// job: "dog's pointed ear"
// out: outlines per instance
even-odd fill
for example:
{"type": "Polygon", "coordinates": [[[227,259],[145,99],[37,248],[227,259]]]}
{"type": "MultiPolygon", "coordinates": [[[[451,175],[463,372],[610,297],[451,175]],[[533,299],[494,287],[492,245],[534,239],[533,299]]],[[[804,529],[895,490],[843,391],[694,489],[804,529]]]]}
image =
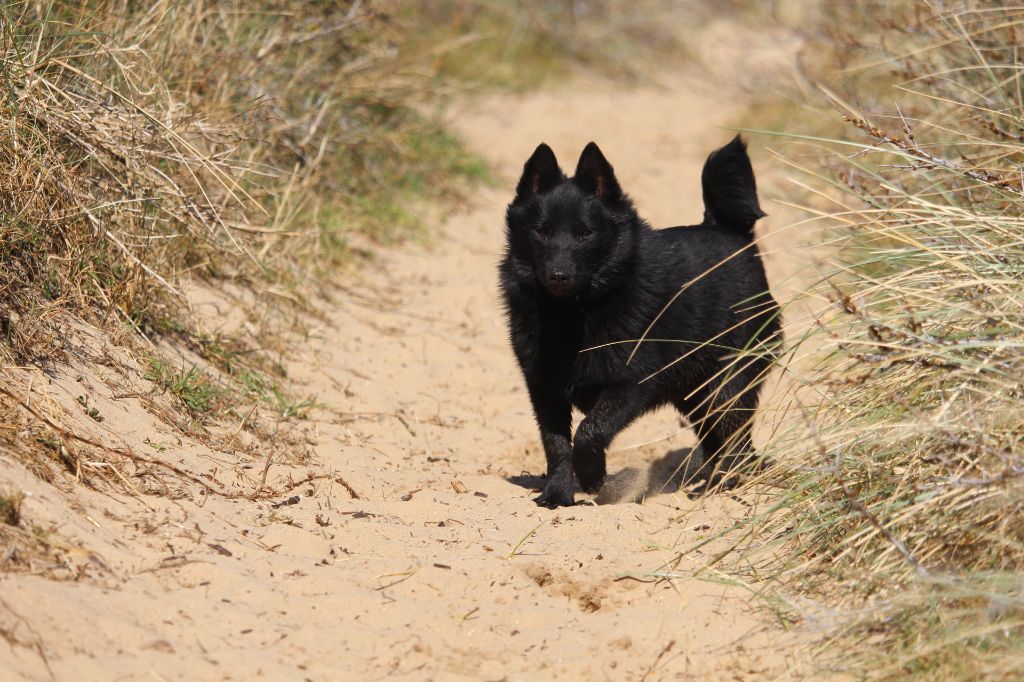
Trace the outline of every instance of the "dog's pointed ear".
{"type": "Polygon", "coordinates": [[[613,202],[619,200],[622,196],[622,192],[615,175],[612,167],[594,142],[590,142],[583,150],[578,163],[573,182],[584,191],[604,200],[613,202]]]}
{"type": "Polygon", "coordinates": [[[527,199],[548,191],[560,182],[564,175],[559,166],[553,151],[548,145],[541,143],[524,165],[523,173],[516,190],[516,199],[527,199]]]}

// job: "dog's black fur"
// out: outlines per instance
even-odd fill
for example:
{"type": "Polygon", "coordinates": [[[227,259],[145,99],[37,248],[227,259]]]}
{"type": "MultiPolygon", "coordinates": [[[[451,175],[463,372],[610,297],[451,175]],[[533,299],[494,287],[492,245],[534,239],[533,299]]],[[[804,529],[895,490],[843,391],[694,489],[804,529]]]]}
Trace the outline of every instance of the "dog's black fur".
{"type": "Polygon", "coordinates": [[[693,425],[705,454],[705,486],[728,486],[736,479],[728,473],[753,454],[750,424],[779,330],[777,303],[771,297],[753,234],[754,223],[764,215],[759,206],[753,172],[743,141],[738,137],[708,157],[702,175],[705,212],[702,225],[654,230],[641,219],[621,189],[610,164],[593,142],[584,149],[572,179],[563,174],[550,147],[541,143],[527,162],[506,217],[507,250],[500,266],[500,282],[507,311],[512,345],[525,378],[547,459],[547,480],[537,504],[552,507],[574,504],[574,473],[584,491],[597,491],[606,476],[605,451],[614,436],[642,414],[667,403],[673,404],[693,425]],[[573,437],[570,433],[572,406],[586,414],[573,437]]]}

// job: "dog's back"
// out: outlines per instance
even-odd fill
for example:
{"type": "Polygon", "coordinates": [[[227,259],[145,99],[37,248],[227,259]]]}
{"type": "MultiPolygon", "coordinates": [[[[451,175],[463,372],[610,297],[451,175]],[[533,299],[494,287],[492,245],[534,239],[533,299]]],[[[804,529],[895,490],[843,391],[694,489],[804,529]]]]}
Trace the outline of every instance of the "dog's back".
{"type": "MultiPolygon", "coordinates": [[[[638,343],[607,346],[598,352],[636,381],[648,381],[660,388],[666,402],[682,389],[689,394],[726,355],[749,354],[757,347],[769,354],[779,334],[778,307],[771,295],[753,230],[755,222],[766,215],[759,206],[753,172],[743,141],[738,137],[708,157],[702,175],[705,211],[702,225],[640,230],[634,268],[616,296],[611,296],[604,306],[594,306],[590,318],[602,321],[581,339],[587,349],[616,340],[644,339],[638,343]],[[613,327],[618,338],[600,337],[613,327]]],[[[586,384],[589,377],[579,376],[576,381],[586,384]]]]}

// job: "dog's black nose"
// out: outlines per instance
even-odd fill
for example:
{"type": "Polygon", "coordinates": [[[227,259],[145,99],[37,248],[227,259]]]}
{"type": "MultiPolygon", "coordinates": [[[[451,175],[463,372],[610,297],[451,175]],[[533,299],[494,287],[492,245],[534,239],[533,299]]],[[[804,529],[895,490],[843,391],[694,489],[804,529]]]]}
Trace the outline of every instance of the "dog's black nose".
{"type": "Polygon", "coordinates": [[[562,285],[568,283],[569,277],[567,273],[560,271],[554,271],[549,274],[549,279],[552,283],[562,285]]]}

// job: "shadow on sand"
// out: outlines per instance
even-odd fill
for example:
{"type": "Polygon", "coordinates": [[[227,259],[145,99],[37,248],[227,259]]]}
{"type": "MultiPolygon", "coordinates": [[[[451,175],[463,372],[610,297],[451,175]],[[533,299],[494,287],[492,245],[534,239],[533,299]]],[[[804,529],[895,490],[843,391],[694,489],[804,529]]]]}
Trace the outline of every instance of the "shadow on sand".
{"type": "MultiPolygon", "coordinates": [[[[603,486],[593,498],[594,502],[598,505],[639,502],[647,497],[660,494],[677,492],[683,483],[699,471],[703,461],[701,451],[686,447],[669,451],[645,467],[628,467],[608,475],[603,486]]],[[[510,483],[539,492],[544,486],[545,476],[524,473],[506,478],[510,483]]]]}

